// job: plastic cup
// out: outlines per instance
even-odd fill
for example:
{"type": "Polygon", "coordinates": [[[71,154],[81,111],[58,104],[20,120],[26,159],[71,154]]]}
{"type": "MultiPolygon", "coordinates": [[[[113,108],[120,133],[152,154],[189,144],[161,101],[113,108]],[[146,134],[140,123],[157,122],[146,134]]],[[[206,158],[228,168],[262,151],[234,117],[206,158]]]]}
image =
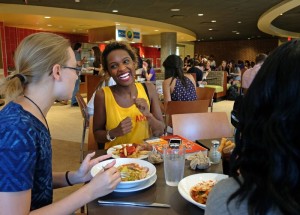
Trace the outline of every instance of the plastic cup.
{"type": "Polygon", "coordinates": [[[170,186],[178,186],[178,184],[183,177],[184,176],[185,158],[185,152],[186,152],[184,147],[177,149],[168,148],[164,148],[163,152],[164,158],[164,172],[165,176],[166,184],[170,186]]]}

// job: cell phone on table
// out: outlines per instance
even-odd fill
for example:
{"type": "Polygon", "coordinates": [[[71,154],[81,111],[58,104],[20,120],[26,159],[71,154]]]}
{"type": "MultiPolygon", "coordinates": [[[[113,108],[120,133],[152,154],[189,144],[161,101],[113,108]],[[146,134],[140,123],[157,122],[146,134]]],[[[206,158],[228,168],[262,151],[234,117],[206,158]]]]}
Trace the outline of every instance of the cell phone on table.
{"type": "Polygon", "coordinates": [[[177,138],[171,138],[169,141],[169,147],[172,148],[179,148],[182,142],[182,140],[177,138]]]}

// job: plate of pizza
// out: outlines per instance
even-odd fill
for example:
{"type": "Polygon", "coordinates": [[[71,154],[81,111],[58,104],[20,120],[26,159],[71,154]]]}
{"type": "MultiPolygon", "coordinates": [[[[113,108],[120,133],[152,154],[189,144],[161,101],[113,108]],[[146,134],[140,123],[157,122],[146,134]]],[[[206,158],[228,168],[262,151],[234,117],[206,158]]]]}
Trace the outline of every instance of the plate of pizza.
{"type": "Polygon", "coordinates": [[[113,158],[130,158],[145,159],[147,158],[150,151],[152,151],[152,147],[150,144],[140,143],[142,144],[130,143],[128,144],[124,144],[118,145],[111,147],[107,150],[107,154],[111,154],[113,158]]]}

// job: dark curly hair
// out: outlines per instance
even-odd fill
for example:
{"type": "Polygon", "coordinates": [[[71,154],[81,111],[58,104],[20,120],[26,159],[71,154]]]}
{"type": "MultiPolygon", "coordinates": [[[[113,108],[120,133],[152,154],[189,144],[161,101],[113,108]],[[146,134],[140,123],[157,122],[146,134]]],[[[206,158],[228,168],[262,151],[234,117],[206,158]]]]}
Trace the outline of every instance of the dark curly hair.
{"type": "Polygon", "coordinates": [[[295,215],[300,213],[300,145],[300,134],[299,124],[300,116],[300,40],[295,40],[286,43],[275,49],[265,61],[248,90],[244,98],[241,110],[240,123],[241,134],[240,138],[236,138],[237,147],[233,153],[235,160],[233,167],[234,178],[239,182],[240,186],[238,190],[232,194],[227,203],[236,198],[240,201],[247,200],[248,202],[249,214],[256,214],[261,215],[266,214],[273,209],[277,209],[283,214],[295,215]],[[240,181],[238,177],[238,169],[244,181],[240,181]]]}
{"type": "Polygon", "coordinates": [[[112,41],[108,44],[107,44],[102,54],[102,62],[103,70],[106,72],[108,72],[108,66],[107,57],[109,54],[111,52],[115,50],[120,50],[118,49],[124,50],[127,52],[135,64],[137,65],[137,57],[136,53],[133,49],[128,43],[120,41],[112,41]]]}

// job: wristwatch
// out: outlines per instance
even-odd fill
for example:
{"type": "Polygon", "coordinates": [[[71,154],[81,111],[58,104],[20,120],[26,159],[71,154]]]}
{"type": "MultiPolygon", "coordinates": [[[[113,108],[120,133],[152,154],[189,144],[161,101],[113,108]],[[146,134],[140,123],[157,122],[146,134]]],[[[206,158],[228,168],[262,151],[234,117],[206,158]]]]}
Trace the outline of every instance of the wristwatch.
{"type": "Polygon", "coordinates": [[[106,138],[108,139],[106,140],[113,141],[117,138],[116,137],[112,138],[111,137],[109,133],[109,129],[107,132],[106,138]]]}

